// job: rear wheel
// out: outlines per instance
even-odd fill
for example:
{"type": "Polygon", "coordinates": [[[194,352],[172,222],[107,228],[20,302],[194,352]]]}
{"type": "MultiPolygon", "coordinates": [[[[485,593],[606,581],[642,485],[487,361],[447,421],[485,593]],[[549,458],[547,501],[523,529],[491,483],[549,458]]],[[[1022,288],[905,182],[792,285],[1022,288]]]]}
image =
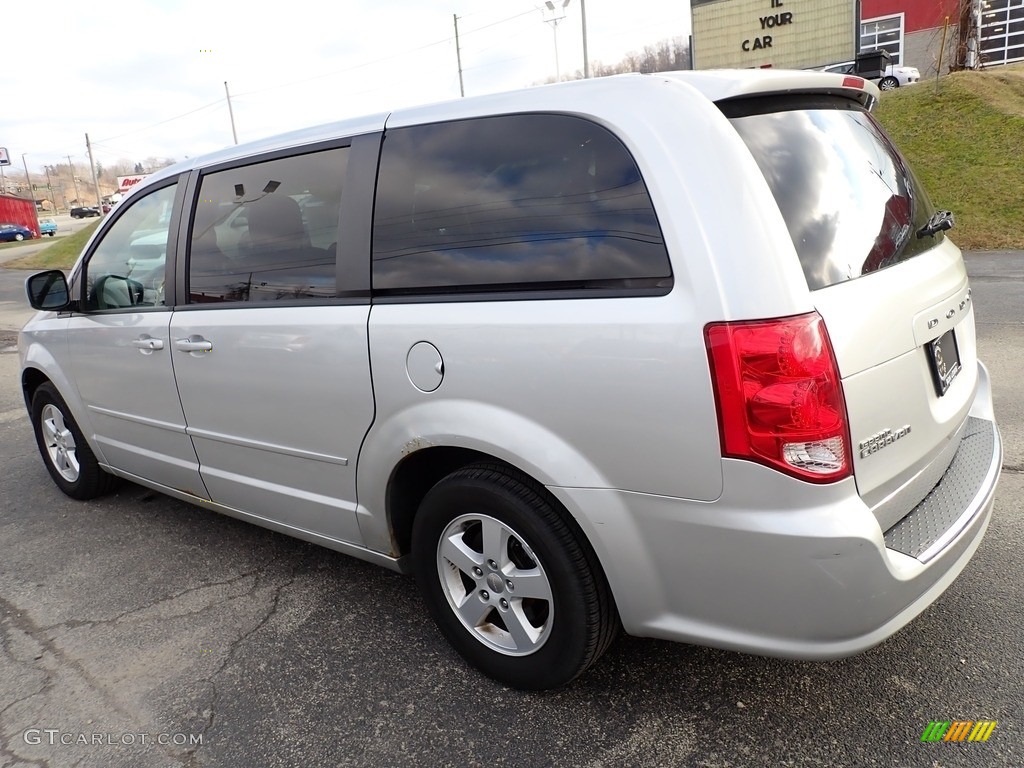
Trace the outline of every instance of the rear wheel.
{"type": "Polygon", "coordinates": [[[582,537],[560,513],[555,501],[544,488],[516,470],[499,465],[475,465],[456,471],[435,485],[424,498],[414,523],[413,542],[416,576],[433,618],[449,641],[467,661],[498,681],[517,688],[540,690],[561,686],[578,676],[604,653],[619,627],[614,603],[596,557],[582,537]]]}
{"type": "Polygon", "coordinates": [[[898,88],[899,84],[898,80],[893,77],[889,76],[882,79],[879,84],[879,88],[884,91],[891,90],[898,88]]]}
{"type": "Polygon", "coordinates": [[[82,500],[94,498],[108,492],[116,484],[116,478],[103,470],[98,463],[67,406],[51,383],[41,384],[32,399],[32,421],[38,447],[48,471],[56,484],[70,497],[82,500]]]}

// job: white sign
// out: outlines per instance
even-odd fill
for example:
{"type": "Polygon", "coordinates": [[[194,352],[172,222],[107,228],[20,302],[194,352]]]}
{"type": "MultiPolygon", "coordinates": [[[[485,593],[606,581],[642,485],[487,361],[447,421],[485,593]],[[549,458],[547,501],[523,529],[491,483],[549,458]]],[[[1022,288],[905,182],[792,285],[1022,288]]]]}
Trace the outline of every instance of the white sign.
{"type": "Polygon", "coordinates": [[[4,147],[0,147],[0,165],[9,165],[11,164],[9,159],[8,150],[4,147]]]}
{"type": "Polygon", "coordinates": [[[718,68],[746,68],[769,67],[798,69],[854,60],[857,42],[857,3],[847,0],[696,0],[692,5],[692,13],[695,65],[697,69],[718,68]]]}
{"type": "Polygon", "coordinates": [[[117,176],[118,186],[118,192],[122,194],[126,194],[134,187],[151,174],[135,174],[137,175],[123,176],[117,176]]]}

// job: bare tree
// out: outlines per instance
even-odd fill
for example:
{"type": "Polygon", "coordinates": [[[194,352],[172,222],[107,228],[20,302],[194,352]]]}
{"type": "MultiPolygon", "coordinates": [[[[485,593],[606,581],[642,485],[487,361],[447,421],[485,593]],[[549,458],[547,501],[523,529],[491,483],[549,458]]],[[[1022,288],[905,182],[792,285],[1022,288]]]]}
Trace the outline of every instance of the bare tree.
{"type": "Polygon", "coordinates": [[[143,172],[147,173],[151,173],[162,168],[175,164],[177,161],[172,158],[159,158],[152,156],[146,158],[142,163],[145,169],[143,172]]]}
{"type": "MultiPolygon", "coordinates": [[[[658,72],[689,69],[689,52],[688,45],[681,36],[669,39],[665,39],[654,44],[645,46],[641,52],[631,51],[616,64],[607,65],[598,61],[592,62],[591,69],[592,76],[601,77],[632,72],[637,72],[646,74],[658,72]]],[[[576,71],[571,79],[583,79],[583,71],[576,71]]],[[[549,78],[546,82],[554,82],[556,78],[549,78]]]]}

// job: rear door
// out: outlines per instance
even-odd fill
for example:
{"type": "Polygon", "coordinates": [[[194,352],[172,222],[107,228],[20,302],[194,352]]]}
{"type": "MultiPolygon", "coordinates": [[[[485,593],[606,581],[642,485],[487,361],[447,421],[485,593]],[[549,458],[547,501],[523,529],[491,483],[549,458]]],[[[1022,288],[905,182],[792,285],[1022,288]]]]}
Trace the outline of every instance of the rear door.
{"type": "MultiPolygon", "coordinates": [[[[357,543],[355,470],[357,451],[374,415],[367,345],[369,214],[339,218],[339,211],[373,192],[347,188],[355,147],[338,141],[330,146],[246,160],[210,170],[200,177],[192,223],[186,235],[190,254],[180,279],[186,300],[177,307],[170,327],[170,347],[181,401],[211,500],[294,528],[357,543]]],[[[375,162],[376,143],[370,142],[369,152],[375,162]]]]}
{"type": "Polygon", "coordinates": [[[842,375],[851,433],[854,472],[860,494],[875,511],[884,531],[908,511],[934,486],[950,462],[974,398],[978,375],[970,288],[960,252],[935,225],[941,220],[902,156],[871,115],[855,102],[841,97],[808,95],[761,98],[727,104],[724,109],[759,165],[786,221],[815,305],[825,321],[842,375]]]}

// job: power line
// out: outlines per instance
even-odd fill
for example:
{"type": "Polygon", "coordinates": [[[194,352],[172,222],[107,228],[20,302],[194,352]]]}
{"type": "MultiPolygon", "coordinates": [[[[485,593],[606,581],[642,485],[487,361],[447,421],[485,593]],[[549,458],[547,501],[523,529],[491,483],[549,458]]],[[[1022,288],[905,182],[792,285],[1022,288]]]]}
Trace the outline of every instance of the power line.
{"type": "MultiPolygon", "coordinates": [[[[453,35],[442,39],[371,61],[323,74],[231,95],[236,100],[242,97],[263,93],[352,72],[377,65],[437,46],[448,44],[454,41],[453,35]]],[[[211,108],[224,107],[222,98],[208,103],[172,117],[116,135],[93,141],[93,147],[128,136],[144,132],[211,108]]],[[[535,7],[531,9],[460,33],[462,38],[537,12],[535,7]]],[[[66,147],[60,150],[42,151],[35,151],[30,154],[37,156],[65,155],[69,152],[66,147]]],[[[467,70],[481,67],[492,66],[492,64],[469,66],[467,70]]],[[[377,89],[372,88],[360,92],[354,95],[370,92],[377,89]]],[[[79,153],[80,147],[76,146],[74,150],[79,153]]]]}
{"type": "Polygon", "coordinates": [[[223,107],[223,101],[219,99],[215,101],[181,114],[158,122],[151,125],[132,130],[118,135],[102,139],[93,143],[101,143],[118,139],[130,135],[151,129],[213,107],[219,106],[223,107]]]}
{"type": "MultiPolygon", "coordinates": [[[[451,43],[455,40],[454,36],[450,36],[421,46],[357,65],[309,77],[232,95],[237,98],[293,86],[355,71],[380,64],[437,46],[451,43]]],[[[460,32],[460,36],[463,37],[513,20],[534,13],[535,8],[525,12],[517,14],[465,32],[460,32]]]]}

